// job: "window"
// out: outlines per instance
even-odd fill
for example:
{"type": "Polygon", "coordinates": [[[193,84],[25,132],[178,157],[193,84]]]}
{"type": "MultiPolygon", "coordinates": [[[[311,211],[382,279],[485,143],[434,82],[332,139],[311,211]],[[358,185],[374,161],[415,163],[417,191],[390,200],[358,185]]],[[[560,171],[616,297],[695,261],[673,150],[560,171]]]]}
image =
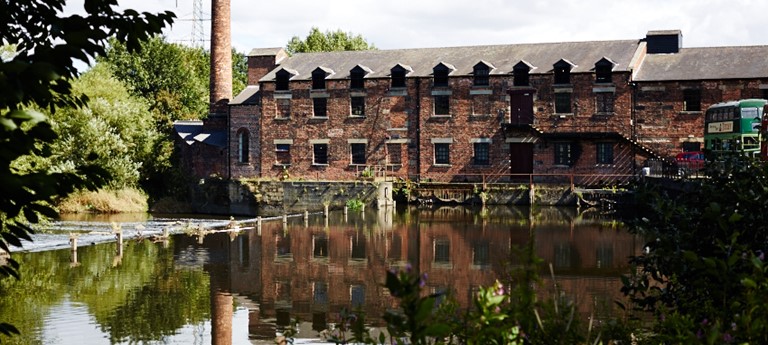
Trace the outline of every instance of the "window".
{"type": "Polygon", "coordinates": [[[555,113],[563,114],[568,113],[572,113],[571,106],[571,92],[555,92],[555,113]]]}
{"type": "Polygon", "coordinates": [[[397,65],[391,69],[391,88],[401,88],[406,86],[406,83],[405,83],[407,71],[403,66],[397,65]]]}
{"type": "Polygon", "coordinates": [[[614,94],[611,92],[600,92],[596,94],[596,112],[600,114],[610,114],[614,113],[614,94]]]}
{"type": "Polygon", "coordinates": [[[317,235],[313,235],[312,240],[313,238],[313,258],[328,258],[329,243],[328,239],[325,234],[319,234],[317,235]]]}
{"type": "Polygon", "coordinates": [[[761,98],[766,99],[768,99],[768,89],[761,89],[762,94],[761,98]]]}
{"type": "Polygon", "coordinates": [[[486,142],[477,142],[473,144],[474,148],[474,165],[490,165],[489,153],[490,143],[486,142]]]}
{"type": "Polygon", "coordinates": [[[291,108],[291,99],[277,99],[275,100],[276,104],[276,116],[277,118],[286,119],[290,118],[291,108]]]}
{"type": "Polygon", "coordinates": [[[572,143],[555,143],[554,145],[555,155],[555,159],[554,164],[559,165],[568,165],[568,166],[572,165],[572,143]]]}
{"type": "Polygon", "coordinates": [[[613,156],[613,143],[596,143],[596,164],[613,164],[614,159],[613,156]]]}
{"type": "Polygon", "coordinates": [[[323,118],[327,117],[327,98],[321,97],[319,98],[312,98],[313,102],[313,116],[316,117],[323,117],[323,118]]]}
{"type": "Polygon", "coordinates": [[[434,115],[450,115],[450,96],[446,95],[433,95],[434,103],[434,115]]]}
{"type": "Polygon", "coordinates": [[[450,144],[446,143],[435,143],[434,146],[435,155],[434,160],[435,164],[447,165],[450,164],[450,144]]]}
{"type": "Polygon", "coordinates": [[[359,96],[354,96],[350,98],[351,102],[351,115],[354,116],[365,116],[365,97],[359,96]]]}
{"type": "Polygon", "coordinates": [[[319,90],[326,89],[326,78],[328,74],[326,70],[320,67],[317,67],[312,73],[312,89],[319,90]]]}
{"type": "Polygon", "coordinates": [[[352,307],[362,307],[365,302],[365,286],[361,285],[352,285],[350,288],[351,301],[352,307]]]}
{"type": "Polygon", "coordinates": [[[320,143],[316,143],[318,144],[313,144],[313,164],[318,165],[328,165],[328,144],[320,143]]]}
{"type": "Polygon", "coordinates": [[[313,302],[320,304],[328,304],[328,284],[325,282],[313,282],[313,302]]]}
{"type": "Polygon", "coordinates": [[[402,155],[401,144],[391,143],[386,145],[387,153],[387,164],[394,165],[402,165],[402,155]]]}
{"type": "Polygon", "coordinates": [[[684,111],[701,111],[701,89],[683,89],[684,107],[684,111]]]}
{"type": "Polygon", "coordinates": [[[366,165],[366,144],[360,143],[350,143],[351,157],[351,164],[360,165],[366,165]]]}
{"type": "Polygon", "coordinates": [[[434,263],[450,263],[450,241],[447,239],[435,239],[433,243],[434,255],[434,263]]]}
{"type": "Polygon", "coordinates": [[[350,243],[351,251],[350,258],[358,260],[366,259],[366,237],[357,232],[356,234],[350,237],[350,243]]]}
{"type": "Polygon", "coordinates": [[[241,128],[238,132],[237,136],[238,138],[238,163],[249,163],[249,134],[247,129],[241,128]]]}
{"type": "Polygon", "coordinates": [[[521,61],[513,67],[513,86],[530,86],[529,74],[531,69],[530,65],[523,61],[521,61]]]}
{"type": "Polygon", "coordinates": [[[612,83],[612,71],[615,64],[610,60],[604,57],[595,64],[595,83],[612,83]]]}
{"type": "Polygon", "coordinates": [[[553,65],[554,69],[554,84],[570,84],[570,74],[573,64],[566,60],[562,59],[553,65]]]}
{"type": "Polygon", "coordinates": [[[350,89],[364,89],[364,78],[368,71],[359,65],[350,70],[350,89]]]}
{"type": "Polygon", "coordinates": [[[276,235],[275,239],[276,253],[277,257],[286,257],[291,256],[291,240],[289,232],[283,233],[281,232],[276,235]]]}
{"type": "Polygon", "coordinates": [[[490,70],[489,66],[482,62],[480,62],[474,66],[474,86],[489,86],[489,76],[490,70]]]}
{"type": "Polygon", "coordinates": [[[291,165],[291,159],[290,144],[276,144],[275,147],[276,164],[281,165],[291,165]]]}
{"type": "Polygon", "coordinates": [[[479,243],[475,243],[473,247],[473,265],[480,266],[486,266],[490,264],[490,257],[489,242],[485,241],[479,243]]]}
{"type": "Polygon", "coordinates": [[[448,87],[448,76],[450,72],[450,68],[444,64],[442,62],[433,68],[433,87],[448,87]]]}
{"type": "Polygon", "coordinates": [[[282,69],[276,72],[276,81],[275,90],[280,91],[285,91],[289,90],[289,80],[292,76],[292,74],[288,71],[284,69],[282,69]]]}

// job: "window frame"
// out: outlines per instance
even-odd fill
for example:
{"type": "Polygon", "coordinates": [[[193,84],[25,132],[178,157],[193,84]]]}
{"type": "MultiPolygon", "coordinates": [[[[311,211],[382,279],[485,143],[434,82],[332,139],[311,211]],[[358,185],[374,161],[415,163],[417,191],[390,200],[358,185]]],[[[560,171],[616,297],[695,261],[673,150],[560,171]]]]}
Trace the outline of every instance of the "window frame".
{"type": "Polygon", "coordinates": [[[280,69],[282,70],[277,71],[275,75],[275,91],[289,91],[289,82],[292,74],[284,69],[280,69]]]}
{"type": "Polygon", "coordinates": [[[324,97],[316,97],[312,98],[313,106],[312,110],[313,112],[313,118],[320,118],[324,119],[328,118],[328,114],[327,107],[328,99],[324,97]]]}
{"type": "Polygon", "coordinates": [[[329,143],[312,143],[312,159],[313,165],[320,166],[325,166],[329,165],[329,143]],[[320,158],[325,158],[321,160],[320,158]]]}
{"type": "Polygon", "coordinates": [[[449,80],[450,68],[441,63],[433,68],[433,87],[449,87],[449,80]]]}
{"type": "Polygon", "coordinates": [[[595,110],[597,114],[615,114],[615,96],[613,92],[595,92],[595,110]]]}
{"type": "Polygon", "coordinates": [[[615,143],[611,142],[598,142],[595,144],[596,152],[596,164],[614,164],[614,147],[615,143]]]}
{"type": "Polygon", "coordinates": [[[683,89],[683,111],[690,112],[698,112],[702,111],[701,102],[702,94],[701,89],[697,88],[691,88],[687,89],[683,89]]]}
{"type": "Polygon", "coordinates": [[[433,162],[434,160],[434,165],[444,165],[442,166],[450,165],[450,143],[433,143],[434,157],[433,162]]]}
{"type": "Polygon", "coordinates": [[[250,160],[250,138],[249,131],[244,128],[240,128],[237,133],[238,143],[238,157],[237,159],[239,164],[248,164],[250,160]]]}
{"type": "Polygon", "coordinates": [[[367,72],[358,66],[357,66],[350,71],[350,89],[364,89],[365,80],[364,78],[367,72]]]}
{"type": "Polygon", "coordinates": [[[450,95],[433,95],[433,116],[450,116],[450,95]]]}
{"type": "Polygon", "coordinates": [[[367,148],[367,144],[363,143],[349,143],[350,153],[350,165],[367,165],[367,157],[366,152],[367,148]]]}
{"type": "Polygon", "coordinates": [[[513,67],[513,86],[522,87],[526,87],[530,86],[530,68],[526,63],[520,62],[513,67]]]}
{"type": "Polygon", "coordinates": [[[490,67],[483,63],[477,63],[473,68],[473,86],[480,87],[485,87],[490,86],[490,67]]]}
{"type": "Polygon", "coordinates": [[[473,165],[486,166],[490,166],[490,146],[491,146],[489,142],[473,142],[473,165]]]}
{"type": "Polygon", "coordinates": [[[564,60],[560,60],[560,61],[554,64],[553,75],[554,73],[553,80],[554,85],[567,85],[571,84],[571,71],[573,66],[569,63],[564,60]]]}
{"type": "Polygon", "coordinates": [[[365,105],[365,96],[350,96],[350,116],[359,117],[366,117],[365,110],[366,106],[365,105]],[[357,110],[357,115],[356,113],[357,110]]]}
{"type": "Polygon", "coordinates": [[[554,92],[554,114],[573,114],[572,101],[572,92],[554,92]],[[562,98],[567,95],[567,101],[565,104],[565,99],[562,98]],[[568,109],[563,109],[564,105],[568,109]],[[562,110],[568,110],[566,111],[560,111],[562,110]]]}
{"type": "Polygon", "coordinates": [[[275,164],[278,165],[286,166],[291,164],[291,144],[285,143],[275,144],[275,164]],[[281,159],[282,156],[285,159],[281,159]]]}
{"type": "Polygon", "coordinates": [[[312,90],[325,90],[327,87],[326,82],[326,78],[328,75],[326,71],[318,67],[311,73],[312,83],[312,90]]]}
{"type": "Polygon", "coordinates": [[[397,65],[390,70],[391,88],[406,88],[406,81],[407,71],[403,66],[397,65]]]}
{"type": "Polygon", "coordinates": [[[553,144],[554,154],[554,165],[567,166],[572,166],[574,162],[573,159],[573,142],[557,142],[553,144]]]}

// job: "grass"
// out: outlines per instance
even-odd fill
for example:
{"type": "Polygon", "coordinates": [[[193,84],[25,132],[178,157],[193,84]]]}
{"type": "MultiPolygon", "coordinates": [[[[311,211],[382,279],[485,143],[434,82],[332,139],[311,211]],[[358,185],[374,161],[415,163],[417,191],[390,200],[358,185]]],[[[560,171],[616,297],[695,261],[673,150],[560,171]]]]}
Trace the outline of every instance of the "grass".
{"type": "Polygon", "coordinates": [[[96,191],[81,191],[72,194],[57,204],[60,213],[135,213],[148,211],[147,195],[143,191],[133,188],[124,188],[119,190],[103,189],[96,191]]]}

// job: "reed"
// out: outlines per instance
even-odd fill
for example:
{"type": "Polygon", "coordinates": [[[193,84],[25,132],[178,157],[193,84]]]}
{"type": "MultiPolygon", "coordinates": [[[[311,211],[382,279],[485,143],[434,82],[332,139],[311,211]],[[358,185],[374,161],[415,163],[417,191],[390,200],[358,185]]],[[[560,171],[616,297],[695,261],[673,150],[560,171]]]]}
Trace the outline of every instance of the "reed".
{"type": "Polygon", "coordinates": [[[60,213],[128,213],[147,212],[148,208],[147,195],[141,190],[134,188],[124,188],[120,189],[102,189],[95,191],[80,191],[72,194],[57,204],[60,213]]]}

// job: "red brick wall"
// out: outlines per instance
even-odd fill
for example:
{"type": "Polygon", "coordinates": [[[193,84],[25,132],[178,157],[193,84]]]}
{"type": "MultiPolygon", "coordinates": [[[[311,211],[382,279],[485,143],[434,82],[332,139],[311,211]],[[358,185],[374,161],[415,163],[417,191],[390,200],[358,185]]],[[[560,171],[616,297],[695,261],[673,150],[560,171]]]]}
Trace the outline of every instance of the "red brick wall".
{"type": "Polygon", "coordinates": [[[238,178],[260,176],[260,161],[261,143],[259,139],[261,133],[259,123],[260,113],[260,109],[258,105],[234,105],[230,107],[229,146],[229,160],[231,168],[231,178],[237,179],[238,178]],[[241,131],[247,131],[249,140],[248,149],[249,156],[247,162],[239,162],[239,143],[238,136],[241,131]]]}
{"type": "Polygon", "coordinates": [[[762,98],[760,85],[765,84],[768,80],[719,80],[715,81],[678,81],[647,83],[638,83],[636,101],[637,132],[638,140],[644,145],[652,148],[665,156],[672,156],[682,151],[682,143],[687,141],[698,142],[703,146],[704,113],[707,108],[716,103],[747,98],[762,98]],[[683,92],[685,88],[701,88],[701,112],[685,112],[683,106],[683,92]]]}
{"type": "Polygon", "coordinates": [[[266,56],[248,56],[248,85],[257,85],[260,79],[276,67],[279,61],[287,57],[287,53],[283,50],[279,50],[276,55],[266,56]]]}

